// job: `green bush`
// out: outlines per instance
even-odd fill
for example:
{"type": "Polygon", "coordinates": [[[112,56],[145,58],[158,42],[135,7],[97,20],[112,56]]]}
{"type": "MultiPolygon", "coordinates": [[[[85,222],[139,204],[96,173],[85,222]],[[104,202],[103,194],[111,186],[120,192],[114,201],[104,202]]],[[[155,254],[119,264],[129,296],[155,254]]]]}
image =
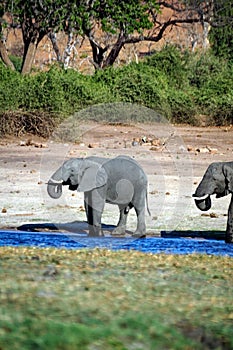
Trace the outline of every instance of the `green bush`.
{"type": "Polygon", "coordinates": [[[233,83],[232,79],[233,71],[233,65],[224,59],[220,59],[208,53],[204,55],[194,55],[190,56],[190,63],[189,74],[190,86],[196,88],[195,99],[195,103],[200,112],[210,116],[216,125],[220,125],[233,122],[233,83]]]}
{"type": "Polygon", "coordinates": [[[11,110],[16,110],[20,108],[21,108],[22,96],[22,89],[23,79],[21,75],[17,72],[5,67],[0,61],[0,111],[11,110]]]}
{"type": "MultiPolygon", "coordinates": [[[[118,102],[138,104],[155,110],[173,122],[182,123],[197,123],[197,114],[204,114],[210,116],[210,120],[219,125],[233,122],[233,84],[232,80],[233,72],[232,61],[216,57],[211,52],[195,53],[181,52],[177,47],[167,46],[162,50],[143,60],[138,64],[134,63],[118,68],[112,67],[102,71],[98,71],[92,76],[85,75],[71,69],[65,70],[56,65],[51,67],[47,72],[37,72],[23,77],[16,71],[12,71],[0,63],[0,111],[5,112],[10,111],[43,112],[58,115],[67,116],[86,108],[94,105],[118,102]]],[[[144,122],[149,117],[149,116],[140,116],[140,120],[136,120],[144,122]]]]}
{"type": "Polygon", "coordinates": [[[10,55],[9,57],[15,68],[17,72],[20,72],[21,70],[23,60],[22,57],[14,56],[15,55],[10,55]]]}
{"type": "Polygon", "coordinates": [[[96,80],[91,76],[86,76],[72,70],[66,70],[61,73],[61,86],[64,93],[65,98],[68,110],[74,112],[88,106],[100,103],[106,103],[113,100],[109,87],[101,82],[96,80]]]}
{"type": "Polygon", "coordinates": [[[183,88],[187,81],[186,77],[187,73],[187,59],[189,58],[189,54],[183,53],[176,47],[171,45],[166,45],[164,49],[155,53],[150,57],[148,57],[145,63],[149,66],[154,68],[166,75],[167,79],[169,83],[179,88],[183,88]]]}
{"type": "Polygon", "coordinates": [[[167,99],[166,92],[168,88],[168,82],[165,74],[155,68],[149,66],[144,63],[133,63],[122,68],[115,69],[111,68],[103,72],[98,72],[95,78],[98,82],[103,81],[108,86],[109,86],[114,97],[114,102],[123,102],[134,103],[142,105],[155,110],[161,113],[169,114],[169,108],[167,108],[167,99]]]}
{"type": "Polygon", "coordinates": [[[168,103],[170,107],[170,120],[176,123],[187,123],[193,125],[197,123],[195,116],[196,116],[197,112],[197,108],[195,104],[194,105],[193,97],[190,92],[174,89],[176,88],[170,88],[168,95],[168,103]]]}

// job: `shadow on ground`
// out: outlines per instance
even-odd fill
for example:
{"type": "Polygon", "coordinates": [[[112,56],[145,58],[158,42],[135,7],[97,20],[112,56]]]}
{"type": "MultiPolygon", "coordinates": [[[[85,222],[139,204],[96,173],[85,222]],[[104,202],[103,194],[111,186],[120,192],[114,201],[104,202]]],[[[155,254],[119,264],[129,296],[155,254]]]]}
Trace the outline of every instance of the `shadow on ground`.
{"type": "Polygon", "coordinates": [[[213,240],[225,240],[225,231],[214,231],[216,230],[208,231],[190,231],[192,230],[182,231],[175,230],[173,231],[161,231],[160,233],[160,237],[167,238],[200,238],[213,240]]]}
{"type": "MultiPolygon", "coordinates": [[[[25,224],[18,227],[17,226],[17,230],[21,231],[36,232],[57,232],[61,231],[62,232],[66,231],[67,232],[74,233],[82,235],[88,233],[88,226],[87,222],[83,221],[73,221],[75,222],[63,223],[41,223],[25,224]]],[[[156,231],[152,232],[152,231],[147,234],[147,237],[173,238],[192,238],[221,240],[225,240],[225,231],[218,231],[214,230],[210,231],[206,230],[207,231],[200,231],[196,230],[196,231],[187,230],[181,231],[177,230],[171,231],[165,231],[156,231]]],[[[102,227],[104,234],[111,235],[111,233],[116,226],[110,225],[102,224],[102,227]]],[[[130,231],[126,231],[127,236],[133,233],[130,231]]]]}
{"type": "MultiPolygon", "coordinates": [[[[78,234],[82,235],[84,234],[88,234],[88,223],[85,221],[73,221],[75,222],[61,223],[41,223],[25,224],[18,227],[17,226],[17,230],[22,231],[35,232],[39,232],[43,231],[44,232],[66,232],[78,234]]],[[[102,229],[104,233],[110,235],[116,226],[114,225],[110,225],[102,224],[102,229]]],[[[132,232],[127,230],[126,230],[126,234],[130,234],[131,236],[132,232]]]]}

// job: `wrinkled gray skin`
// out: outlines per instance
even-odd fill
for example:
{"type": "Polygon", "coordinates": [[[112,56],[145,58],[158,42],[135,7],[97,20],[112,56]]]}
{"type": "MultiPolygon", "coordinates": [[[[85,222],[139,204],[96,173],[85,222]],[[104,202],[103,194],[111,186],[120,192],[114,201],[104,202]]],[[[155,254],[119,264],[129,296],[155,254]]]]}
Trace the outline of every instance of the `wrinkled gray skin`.
{"type": "Polygon", "coordinates": [[[47,189],[49,196],[57,200],[62,194],[62,185],[69,185],[69,190],[76,190],[80,192],[84,192],[84,202],[89,229],[89,236],[97,236],[101,235],[101,218],[104,208],[105,202],[118,205],[120,212],[120,216],[118,225],[111,234],[120,235],[125,234],[127,216],[130,209],[134,207],[137,215],[137,228],[132,236],[139,237],[144,236],[146,232],[145,217],[145,203],[149,212],[147,200],[147,177],[140,165],[132,158],[125,156],[120,156],[110,159],[97,157],[79,158],[68,159],[51,177],[48,183],[47,189]]]}
{"type": "Polygon", "coordinates": [[[228,217],[226,233],[225,239],[226,243],[233,243],[233,195],[232,197],[233,189],[233,162],[217,162],[209,165],[204,175],[193,196],[195,199],[195,203],[198,208],[203,211],[209,210],[211,207],[211,200],[210,196],[216,193],[216,198],[218,198],[231,194],[231,200],[228,211],[228,217]]]}

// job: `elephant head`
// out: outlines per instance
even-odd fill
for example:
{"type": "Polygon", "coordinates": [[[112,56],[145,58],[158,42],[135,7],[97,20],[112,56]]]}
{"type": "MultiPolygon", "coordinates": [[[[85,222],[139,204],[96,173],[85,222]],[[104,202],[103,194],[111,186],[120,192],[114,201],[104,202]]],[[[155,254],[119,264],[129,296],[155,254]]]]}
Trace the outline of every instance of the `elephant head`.
{"type": "Polygon", "coordinates": [[[107,183],[107,174],[104,168],[99,163],[86,159],[79,158],[68,160],[53,174],[48,182],[47,189],[48,194],[53,198],[56,199],[60,198],[62,194],[62,185],[69,185],[69,190],[76,190],[80,192],[87,192],[104,185],[107,183]]]}
{"type": "Polygon", "coordinates": [[[228,194],[233,192],[233,162],[219,162],[210,164],[205,173],[193,196],[195,200],[196,205],[200,210],[205,211],[209,210],[211,207],[211,200],[210,196],[216,193],[216,199],[227,195],[228,194]]]}

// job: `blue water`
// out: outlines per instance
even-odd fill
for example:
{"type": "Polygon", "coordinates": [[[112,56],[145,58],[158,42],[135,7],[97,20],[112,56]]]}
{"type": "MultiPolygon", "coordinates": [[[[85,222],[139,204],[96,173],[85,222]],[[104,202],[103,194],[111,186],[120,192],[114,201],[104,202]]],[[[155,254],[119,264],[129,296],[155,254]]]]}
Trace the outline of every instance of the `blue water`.
{"type": "Polygon", "coordinates": [[[233,257],[233,244],[227,244],[222,240],[207,239],[197,238],[193,239],[187,238],[149,238],[133,239],[129,237],[125,238],[105,237],[94,238],[85,236],[86,235],[56,233],[17,231],[8,231],[4,230],[0,232],[0,246],[21,246],[50,247],[75,249],[90,248],[106,248],[114,250],[135,250],[148,253],[182,254],[191,254],[196,253],[212,255],[217,255],[233,257]]]}

